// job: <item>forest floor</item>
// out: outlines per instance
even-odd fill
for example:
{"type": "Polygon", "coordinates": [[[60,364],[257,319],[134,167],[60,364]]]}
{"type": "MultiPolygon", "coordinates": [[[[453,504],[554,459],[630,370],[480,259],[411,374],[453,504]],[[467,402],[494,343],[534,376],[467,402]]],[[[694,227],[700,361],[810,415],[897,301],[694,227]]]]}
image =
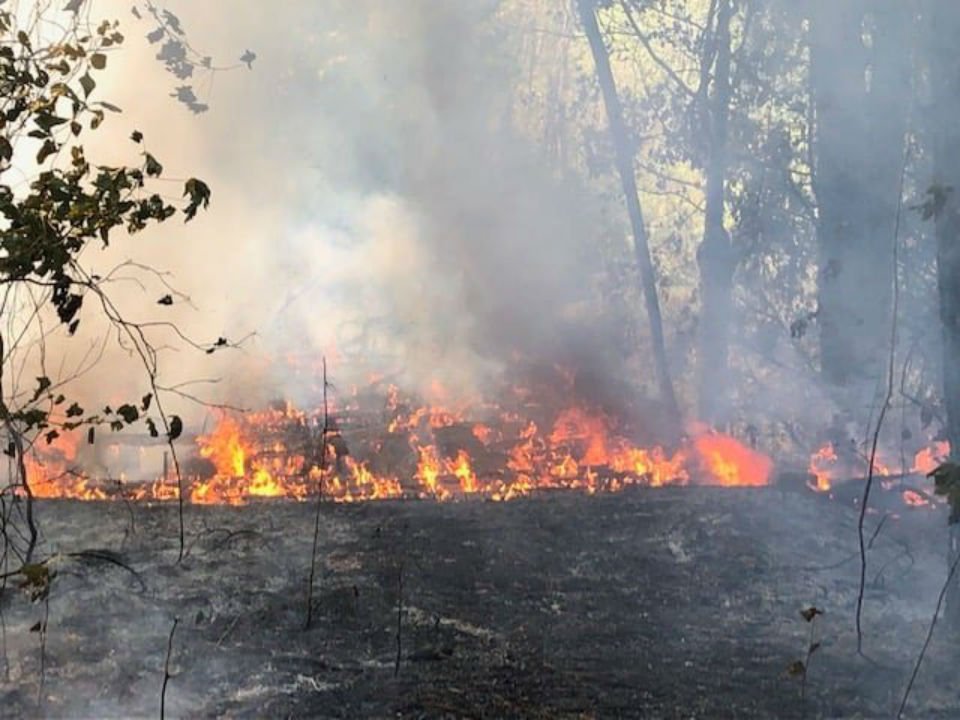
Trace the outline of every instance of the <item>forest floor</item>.
{"type": "MultiPolygon", "coordinates": [[[[1,598],[3,654],[0,660],[1,717],[158,718],[170,627],[179,619],[172,643],[165,713],[172,718],[783,718],[894,717],[945,577],[946,511],[922,509],[887,518],[870,551],[864,617],[864,659],[856,654],[854,612],[860,571],[854,509],[809,492],[688,487],[638,490],[603,496],[560,493],[504,503],[385,502],[323,507],[313,627],[304,630],[306,588],[315,506],[269,501],[242,507],[187,507],[188,556],[178,565],[176,506],[46,501],[37,505],[44,538],[41,556],[97,548],[119,552],[140,579],[119,566],[88,558],[58,559],[47,606],[11,585],[1,598]],[[804,690],[787,668],[806,656],[810,627],[799,612],[812,605],[824,611],[815,621],[816,642],[804,690]],[[46,634],[30,630],[48,612],[46,634]]],[[[947,659],[956,643],[940,624],[904,717],[960,717],[956,675],[947,659]]],[[[868,517],[869,533],[882,517],[868,517]]]]}

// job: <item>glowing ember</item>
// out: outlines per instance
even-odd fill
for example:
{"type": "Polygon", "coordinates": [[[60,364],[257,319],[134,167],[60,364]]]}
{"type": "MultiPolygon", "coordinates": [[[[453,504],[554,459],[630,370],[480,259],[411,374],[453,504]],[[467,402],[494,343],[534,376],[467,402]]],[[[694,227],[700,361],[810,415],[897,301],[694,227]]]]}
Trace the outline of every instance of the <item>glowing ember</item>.
{"type": "Polygon", "coordinates": [[[902,497],[906,505],[916,507],[932,505],[929,500],[919,493],[913,490],[908,489],[903,491],[902,497]]]}

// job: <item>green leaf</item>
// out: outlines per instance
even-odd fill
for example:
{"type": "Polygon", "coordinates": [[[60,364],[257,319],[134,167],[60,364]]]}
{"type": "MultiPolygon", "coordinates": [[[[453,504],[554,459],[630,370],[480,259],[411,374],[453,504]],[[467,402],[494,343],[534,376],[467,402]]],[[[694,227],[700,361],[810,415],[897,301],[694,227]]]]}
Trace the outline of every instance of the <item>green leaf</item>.
{"type": "Polygon", "coordinates": [[[65,118],[60,117],[46,110],[35,113],[34,122],[43,132],[47,136],[53,128],[69,121],[65,118]]]}
{"type": "Polygon", "coordinates": [[[51,139],[47,139],[43,144],[37,153],[36,160],[37,164],[43,164],[45,160],[58,151],[59,147],[56,142],[51,139]]]}
{"type": "Polygon", "coordinates": [[[96,86],[96,83],[88,73],[86,73],[80,77],[79,82],[84,93],[85,97],[89,97],[96,86]]]}
{"type": "Polygon", "coordinates": [[[172,442],[181,436],[183,429],[183,424],[181,418],[176,415],[170,417],[169,426],[168,437],[172,442]]]}
{"type": "Polygon", "coordinates": [[[163,170],[162,165],[149,153],[144,153],[145,157],[145,171],[148,177],[159,177],[163,170]]]}
{"type": "Polygon", "coordinates": [[[184,195],[190,198],[187,208],[185,209],[186,221],[192,220],[201,206],[206,210],[209,205],[211,194],[210,188],[202,181],[196,178],[190,178],[185,184],[184,195]]]}
{"type": "Polygon", "coordinates": [[[960,466],[952,462],[945,462],[929,473],[928,477],[933,478],[935,483],[934,492],[946,498],[951,508],[951,513],[947,522],[952,525],[960,522],[960,466]]]}
{"type": "Polygon", "coordinates": [[[117,414],[120,415],[127,424],[131,424],[139,419],[139,412],[136,407],[130,404],[124,404],[117,408],[117,414]]]}
{"type": "Polygon", "coordinates": [[[34,393],[30,402],[32,403],[37,401],[45,391],[51,388],[52,382],[47,376],[37,377],[38,386],[34,393]]]}

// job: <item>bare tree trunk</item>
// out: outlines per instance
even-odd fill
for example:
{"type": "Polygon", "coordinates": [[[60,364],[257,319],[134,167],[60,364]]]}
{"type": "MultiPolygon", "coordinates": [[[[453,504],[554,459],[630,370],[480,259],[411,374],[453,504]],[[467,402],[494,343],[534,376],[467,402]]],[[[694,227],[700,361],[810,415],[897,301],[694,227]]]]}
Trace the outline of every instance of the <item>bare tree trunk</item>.
{"type": "Polygon", "coordinates": [[[889,276],[892,259],[890,248],[895,225],[909,89],[908,30],[911,18],[909,4],[898,0],[883,0],[867,3],[862,0],[816,0],[812,4],[811,51],[811,85],[816,117],[814,147],[815,162],[814,183],[818,206],[819,308],[821,368],[824,378],[839,387],[857,379],[876,380],[882,372],[889,334],[890,284],[882,279],[889,276]]]}
{"type": "Polygon", "coordinates": [[[700,270],[701,312],[699,327],[698,376],[698,402],[700,419],[713,424],[727,419],[727,405],[729,326],[732,308],[731,295],[733,278],[736,262],[729,235],[724,226],[725,202],[726,153],[731,90],[730,81],[731,47],[730,24],[733,13],[732,0],[720,0],[717,15],[715,36],[716,62],[708,117],[710,122],[710,155],[707,168],[705,223],[703,240],[698,251],[698,262],[700,270]]]}
{"type": "MultiPolygon", "coordinates": [[[[943,350],[943,389],[946,412],[946,431],[952,459],[956,461],[960,452],[960,195],[960,126],[956,120],[960,115],[960,56],[956,51],[956,39],[960,30],[960,8],[952,3],[930,3],[929,56],[933,102],[932,123],[934,178],[930,198],[934,205],[939,301],[943,350]]],[[[946,596],[946,616],[955,630],[960,630],[960,582],[955,579],[946,596]]],[[[960,544],[960,526],[952,525],[948,558],[951,563],[956,558],[960,544]]]]}
{"type": "Polygon", "coordinates": [[[671,417],[665,419],[679,428],[680,414],[668,367],[661,314],[656,285],[656,277],[652,260],[634,173],[634,152],[629,141],[622,108],[611,69],[606,47],[601,36],[594,9],[595,0],[576,0],[582,24],[590,45],[603,98],[613,143],[616,163],[624,194],[633,235],[635,257],[640,273],[644,300],[650,325],[655,367],[662,401],[671,417]]]}

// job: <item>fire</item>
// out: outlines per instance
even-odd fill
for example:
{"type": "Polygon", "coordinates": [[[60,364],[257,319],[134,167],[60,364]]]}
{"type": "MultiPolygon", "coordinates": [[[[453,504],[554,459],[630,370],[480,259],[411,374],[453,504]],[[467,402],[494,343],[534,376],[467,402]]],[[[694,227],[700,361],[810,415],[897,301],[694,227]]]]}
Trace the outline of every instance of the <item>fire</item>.
{"type": "Polygon", "coordinates": [[[902,496],[905,504],[909,506],[918,507],[931,505],[929,500],[919,493],[911,489],[903,490],[902,496]]]}
{"type": "Polygon", "coordinates": [[[833,482],[835,470],[838,459],[835,449],[832,443],[827,443],[816,451],[811,457],[808,469],[809,474],[815,478],[813,489],[821,492],[825,492],[831,489],[833,482]]]}
{"type": "MultiPolygon", "coordinates": [[[[832,443],[827,443],[811,455],[807,472],[815,478],[810,487],[818,491],[829,491],[837,480],[848,479],[867,475],[869,470],[869,459],[857,458],[855,463],[850,460],[841,461],[832,443]]],[[[942,441],[934,441],[928,446],[921,449],[915,454],[910,468],[904,470],[904,474],[927,475],[948,458],[950,449],[949,443],[942,441]]],[[[894,467],[905,467],[901,464],[892,462],[889,457],[880,452],[874,457],[873,476],[889,478],[896,475],[894,467]]]]}
{"type": "MultiPolygon", "coordinates": [[[[240,504],[267,498],[303,500],[321,493],[328,499],[340,502],[400,498],[447,500],[470,497],[508,500],[540,491],[567,489],[590,493],[619,491],[629,487],[696,484],[724,486],[758,486],[768,484],[773,461],[729,436],[697,426],[677,448],[633,443],[629,430],[603,411],[574,402],[549,413],[537,390],[517,387],[507,394],[509,407],[480,402],[473,405],[423,404],[387,385],[379,396],[386,399],[374,409],[377,419],[356,436],[335,426],[338,420],[350,424],[351,413],[363,414],[359,392],[344,399],[340,408],[330,412],[333,421],[326,429],[322,411],[308,413],[286,404],[251,414],[221,414],[211,429],[195,438],[195,454],[200,460],[183,478],[185,500],[198,504],[240,504]]],[[[116,496],[92,481],[64,474],[69,465],[65,454],[46,453],[43,464],[31,459],[29,482],[37,496],[102,499],[116,496]]],[[[174,500],[178,493],[175,479],[169,476],[125,486],[124,492],[129,499],[174,500]]],[[[429,391],[433,403],[448,403],[448,390],[436,383],[429,391]]],[[[189,459],[190,452],[179,450],[178,457],[189,459]]]]}
{"type": "Polygon", "coordinates": [[[591,415],[578,408],[568,408],[560,413],[555,422],[549,441],[556,446],[572,442],[577,442],[584,445],[585,449],[580,462],[586,466],[595,466],[608,464],[609,458],[607,450],[607,437],[608,431],[607,424],[601,415],[591,415]]]}
{"type": "Polygon", "coordinates": [[[465,494],[470,494],[478,492],[479,488],[477,479],[470,465],[470,456],[462,449],[458,451],[457,457],[453,466],[452,473],[459,479],[461,491],[465,494]]]}
{"type": "Polygon", "coordinates": [[[944,441],[936,441],[931,445],[922,449],[915,454],[913,465],[913,471],[916,473],[926,475],[932,472],[948,458],[950,450],[949,442],[944,441]]]}
{"type": "Polygon", "coordinates": [[[235,420],[229,416],[224,416],[217,426],[213,433],[208,436],[202,436],[199,440],[199,455],[212,461],[216,468],[219,476],[238,478],[245,476],[247,451],[241,439],[239,426],[235,420]]]}
{"type": "MultiPolygon", "coordinates": [[[[256,434],[249,422],[243,425],[238,418],[223,414],[212,432],[197,438],[198,456],[210,461],[214,468],[213,478],[192,483],[189,495],[191,502],[198,504],[240,504],[252,498],[282,497],[304,499],[311,492],[303,473],[304,461],[303,456],[289,453],[282,443],[275,443],[267,448],[268,452],[259,452],[256,434]]],[[[301,422],[302,416],[291,407],[252,415],[251,420],[253,425],[269,426],[280,421],[301,422]]]]}
{"type": "Polygon", "coordinates": [[[42,450],[38,449],[31,453],[25,453],[24,460],[27,482],[34,497],[41,498],[70,498],[86,500],[100,500],[108,498],[106,492],[82,473],[76,461],[78,445],[76,437],[69,433],[64,433],[42,450]]]}
{"type": "Polygon", "coordinates": [[[415,477],[430,494],[436,497],[442,497],[445,492],[443,488],[438,484],[438,479],[442,471],[442,466],[437,454],[437,450],[433,445],[419,448],[419,460],[417,470],[415,477]]]}
{"type": "Polygon", "coordinates": [[[773,465],[770,458],[744,446],[731,437],[717,433],[705,433],[697,436],[694,441],[694,446],[705,466],[708,476],[715,480],[717,484],[725,486],[760,486],[768,484],[773,465]]]}

